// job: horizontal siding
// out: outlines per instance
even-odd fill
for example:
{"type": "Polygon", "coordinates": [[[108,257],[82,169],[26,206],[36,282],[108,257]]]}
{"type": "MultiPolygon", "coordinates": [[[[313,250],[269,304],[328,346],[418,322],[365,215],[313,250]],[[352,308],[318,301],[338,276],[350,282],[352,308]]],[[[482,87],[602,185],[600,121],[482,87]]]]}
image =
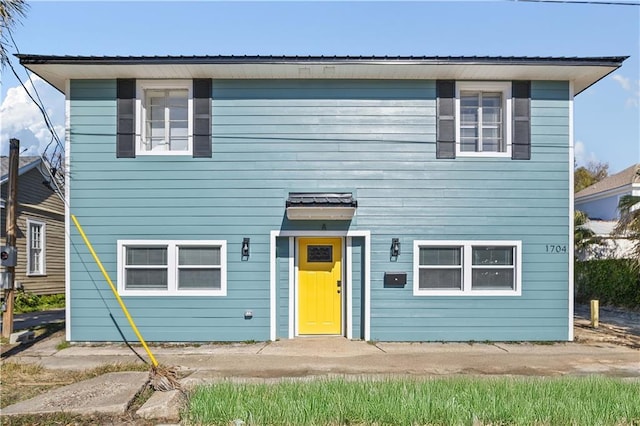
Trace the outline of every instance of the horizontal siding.
{"type": "MultiPolygon", "coordinates": [[[[16,243],[18,251],[18,260],[15,271],[15,282],[21,284],[25,291],[39,295],[58,294],[65,292],[64,211],[64,205],[62,199],[53,191],[43,185],[44,178],[37,167],[19,176],[17,185],[18,203],[16,220],[18,229],[16,243]],[[40,222],[45,224],[45,275],[27,275],[27,219],[40,222]]],[[[2,220],[0,225],[2,229],[3,245],[5,234],[5,209],[2,209],[2,220]]],[[[2,188],[2,197],[6,200],[6,183],[2,188]]]]}
{"type": "MultiPolygon", "coordinates": [[[[227,297],[125,298],[140,319],[142,335],[151,340],[263,340],[269,338],[269,231],[278,229],[295,230],[342,229],[371,231],[371,338],[381,340],[562,340],[568,337],[568,254],[548,253],[547,246],[569,244],[569,94],[567,82],[532,82],[532,159],[526,162],[494,157],[435,160],[435,83],[431,81],[311,81],[213,80],[212,158],[162,157],[115,158],[115,81],[73,81],[71,85],[71,118],[72,206],[113,279],[116,275],[115,250],[117,239],[227,239],[229,280],[227,297]],[[521,297],[415,297],[412,293],[412,248],[414,239],[496,239],[523,241],[523,291],[521,297]],[[351,222],[291,222],[286,219],[284,204],[289,191],[351,191],[358,200],[357,214],[351,222]],[[385,271],[408,272],[406,287],[385,288],[382,282],[385,271]],[[242,237],[251,237],[251,256],[247,262],[239,258],[242,237]],[[394,263],[389,258],[390,240],[401,239],[402,253],[394,263]],[[255,312],[252,321],[243,318],[246,309],[255,312]],[[469,318],[480,319],[473,327],[469,318]]],[[[120,340],[108,307],[115,305],[74,229],[71,236],[78,251],[72,261],[72,340],[120,340]]],[[[288,333],[288,259],[277,257],[277,334],[288,333]]],[[[362,265],[355,265],[353,335],[362,336],[362,265]]],[[[363,246],[356,245],[353,256],[364,256],[363,246]]]]}

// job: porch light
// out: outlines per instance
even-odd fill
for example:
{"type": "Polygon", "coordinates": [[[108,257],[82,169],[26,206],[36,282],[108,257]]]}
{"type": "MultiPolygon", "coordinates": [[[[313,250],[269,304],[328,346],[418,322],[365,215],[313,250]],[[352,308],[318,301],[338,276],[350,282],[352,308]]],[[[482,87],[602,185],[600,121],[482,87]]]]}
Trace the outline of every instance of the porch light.
{"type": "Polygon", "coordinates": [[[395,257],[399,256],[400,252],[400,243],[399,238],[392,238],[391,249],[391,257],[395,257]]]}
{"type": "Polygon", "coordinates": [[[249,257],[250,249],[250,238],[243,238],[242,246],[241,251],[242,257],[249,257]]]}

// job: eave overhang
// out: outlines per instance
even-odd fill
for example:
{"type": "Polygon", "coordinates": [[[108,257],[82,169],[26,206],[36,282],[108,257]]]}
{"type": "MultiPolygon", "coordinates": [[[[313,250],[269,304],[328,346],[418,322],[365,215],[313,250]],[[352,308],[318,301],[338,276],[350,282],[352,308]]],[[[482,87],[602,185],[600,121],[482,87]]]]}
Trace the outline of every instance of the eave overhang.
{"type": "Polygon", "coordinates": [[[442,79],[465,80],[544,80],[573,82],[574,93],[578,94],[621,66],[627,56],[611,57],[388,57],[337,56],[333,57],[317,56],[106,56],[102,57],[86,56],[57,56],[17,54],[20,63],[61,91],[65,91],[65,81],[72,79],[110,79],[121,78],[176,79],[208,78],[221,79],[386,79],[427,80],[442,79]]]}
{"type": "Polygon", "coordinates": [[[355,213],[357,206],[357,202],[353,197],[352,193],[337,193],[297,192],[295,193],[290,193],[286,203],[286,212],[288,220],[351,220],[355,213]]]}

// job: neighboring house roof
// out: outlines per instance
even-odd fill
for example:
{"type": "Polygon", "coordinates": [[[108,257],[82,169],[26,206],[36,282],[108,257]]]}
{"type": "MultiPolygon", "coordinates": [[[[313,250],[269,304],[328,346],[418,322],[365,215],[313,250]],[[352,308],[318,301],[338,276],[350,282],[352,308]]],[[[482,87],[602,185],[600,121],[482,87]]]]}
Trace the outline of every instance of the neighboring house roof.
{"type": "Polygon", "coordinates": [[[620,67],[627,56],[600,57],[452,56],[229,56],[63,56],[17,54],[21,64],[64,93],[67,79],[124,78],[220,78],[355,79],[442,79],[469,80],[562,80],[572,82],[576,95],[620,67]]]}
{"type": "Polygon", "coordinates": [[[640,185],[640,164],[635,164],[620,172],[607,177],[600,181],[582,190],[575,194],[576,201],[583,198],[602,193],[615,190],[629,185],[629,189],[636,184],[640,185]]]}
{"type": "MultiPolygon", "coordinates": [[[[23,156],[19,158],[19,167],[18,174],[19,176],[32,169],[38,166],[42,161],[41,157],[37,156],[23,156]]],[[[0,169],[2,174],[0,178],[0,184],[4,184],[8,180],[9,166],[9,158],[6,156],[2,156],[0,159],[0,169]]]]}
{"type": "MultiPolygon", "coordinates": [[[[18,169],[18,177],[35,168],[37,168],[44,178],[46,184],[46,180],[51,180],[51,172],[48,167],[44,166],[43,163],[42,157],[38,156],[20,156],[18,162],[19,162],[18,169]]],[[[0,176],[0,185],[3,185],[8,182],[9,174],[9,156],[0,156],[0,172],[2,173],[0,176]]],[[[0,198],[0,205],[4,208],[6,200],[4,198],[0,198]]],[[[59,196],[63,199],[63,195],[50,186],[50,190],[57,192],[59,196]]],[[[65,189],[61,188],[61,192],[65,189]]]]}

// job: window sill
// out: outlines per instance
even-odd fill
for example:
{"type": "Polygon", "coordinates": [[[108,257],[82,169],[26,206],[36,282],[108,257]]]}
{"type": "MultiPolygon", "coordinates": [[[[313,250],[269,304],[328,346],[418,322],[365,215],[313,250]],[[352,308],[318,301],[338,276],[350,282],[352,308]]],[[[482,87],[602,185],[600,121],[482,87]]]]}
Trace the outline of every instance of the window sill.
{"type": "Polygon", "coordinates": [[[456,151],[456,157],[470,157],[491,158],[511,158],[512,155],[511,152],[464,152],[456,151]]]}
{"type": "Polygon", "coordinates": [[[139,155],[140,157],[145,156],[191,156],[194,154],[190,151],[174,151],[176,152],[168,151],[137,151],[136,154],[137,158],[139,155]]]}
{"type": "Polygon", "coordinates": [[[48,275],[45,273],[27,273],[26,276],[29,277],[45,277],[48,275]]]}
{"type": "Polygon", "coordinates": [[[416,296],[426,296],[433,297],[431,296],[460,297],[490,297],[521,296],[521,291],[517,290],[513,290],[469,291],[441,290],[443,291],[429,290],[414,290],[413,295],[416,296]]]}
{"type": "Polygon", "coordinates": [[[125,297],[196,297],[223,297],[227,295],[225,290],[199,290],[189,291],[185,290],[181,291],[173,291],[151,290],[147,291],[141,290],[132,290],[128,291],[119,290],[118,295],[125,297]]]}

